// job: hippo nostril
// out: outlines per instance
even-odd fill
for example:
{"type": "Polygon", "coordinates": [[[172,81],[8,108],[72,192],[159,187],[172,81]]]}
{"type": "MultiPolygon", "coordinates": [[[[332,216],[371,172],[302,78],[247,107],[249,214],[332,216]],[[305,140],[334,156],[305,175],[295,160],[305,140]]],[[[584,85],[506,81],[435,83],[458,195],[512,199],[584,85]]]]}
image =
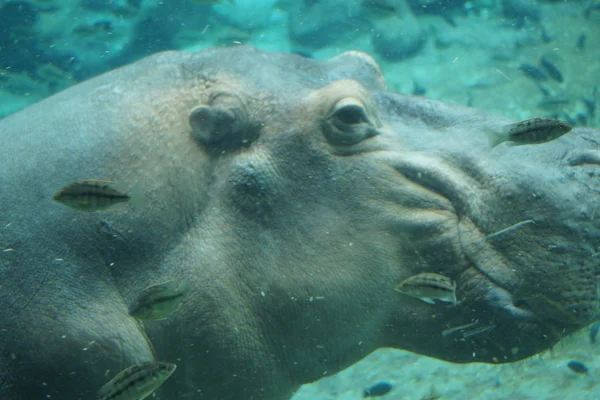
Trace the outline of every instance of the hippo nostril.
{"type": "Polygon", "coordinates": [[[530,309],[529,305],[528,304],[525,300],[521,299],[516,299],[514,302],[514,306],[521,309],[530,309]]]}

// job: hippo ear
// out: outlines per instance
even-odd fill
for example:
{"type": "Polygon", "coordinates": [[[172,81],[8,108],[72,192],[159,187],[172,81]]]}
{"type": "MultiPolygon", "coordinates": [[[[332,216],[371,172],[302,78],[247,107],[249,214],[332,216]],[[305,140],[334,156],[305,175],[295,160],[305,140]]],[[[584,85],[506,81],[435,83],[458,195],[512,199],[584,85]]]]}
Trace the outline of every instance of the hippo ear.
{"type": "Polygon", "coordinates": [[[352,145],[360,142],[377,134],[377,128],[373,123],[363,103],[357,99],[349,97],[342,99],[335,103],[330,113],[325,119],[324,133],[328,141],[334,145],[352,145]]]}
{"type": "Polygon", "coordinates": [[[380,68],[372,57],[365,53],[357,51],[347,51],[331,58],[326,61],[327,65],[328,63],[330,80],[333,81],[343,79],[352,79],[358,81],[366,88],[371,91],[381,91],[386,89],[385,80],[380,68]]]}
{"type": "Polygon", "coordinates": [[[235,117],[231,111],[218,107],[213,107],[202,105],[193,109],[189,115],[189,121],[192,131],[192,135],[195,140],[205,145],[218,143],[226,137],[231,137],[236,128],[236,122],[235,117]]]}

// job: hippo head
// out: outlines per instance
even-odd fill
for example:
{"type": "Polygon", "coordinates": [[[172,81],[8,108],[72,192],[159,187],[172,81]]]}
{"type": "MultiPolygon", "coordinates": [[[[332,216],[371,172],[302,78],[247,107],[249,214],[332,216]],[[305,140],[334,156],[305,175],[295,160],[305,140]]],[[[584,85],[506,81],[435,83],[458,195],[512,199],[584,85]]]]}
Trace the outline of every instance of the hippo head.
{"type": "MultiPolygon", "coordinates": [[[[44,126],[63,127],[39,152],[72,168],[46,178],[37,176],[35,216],[46,215],[36,249],[37,258],[78,254],[78,271],[99,279],[64,279],[63,287],[89,287],[71,296],[81,305],[111,298],[104,318],[127,322],[127,301],[148,284],[176,277],[188,279],[191,290],[181,310],[169,320],[146,325],[147,334],[138,334],[133,324],[122,330],[132,343],[151,341],[157,358],[178,363],[178,371],[165,385],[172,394],[197,393],[216,399],[267,398],[282,399],[298,385],[341,370],[379,347],[394,347],[454,362],[512,362],[541,352],[598,317],[595,259],[600,235],[594,218],[599,185],[592,180],[599,157],[585,148],[599,139],[597,131],[577,129],[555,142],[528,146],[489,146],[484,131],[511,122],[470,108],[387,92],[379,68],[369,56],[351,51],[325,61],[240,47],[193,53],[164,52],[64,93],[4,122],[6,127],[38,125],[41,118],[55,118],[44,126]],[[86,177],[139,181],[146,193],[146,206],[126,212],[85,217],[42,199],[70,181],[77,166],[86,177]],[[441,274],[455,280],[458,304],[430,304],[394,291],[395,286],[408,277],[425,272],[441,274]],[[50,152],[61,140],[82,143],[78,151],[50,152]],[[55,111],[73,98],[85,105],[65,116],[55,111]],[[82,139],[69,122],[84,116],[88,131],[82,139]]],[[[131,363],[149,355],[127,343],[119,355],[131,363]]],[[[32,166],[11,170],[14,185],[27,181],[32,166]]],[[[100,342],[106,326],[117,326],[107,321],[94,328],[100,342]]],[[[28,212],[20,202],[15,208],[23,216],[28,212]]]]}
{"type": "Polygon", "coordinates": [[[238,63],[238,71],[223,72],[221,80],[232,85],[209,88],[209,100],[189,113],[191,134],[209,158],[212,171],[207,190],[212,194],[195,238],[198,247],[211,249],[205,262],[220,270],[230,262],[244,284],[245,294],[271,326],[277,326],[278,343],[288,348],[292,360],[303,357],[290,349],[314,348],[309,358],[347,363],[379,346],[402,348],[456,362],[507,362],[519,360],[549,348],[561,338],[598,317],[596,281],[593,209],[589,177],[564,157],[568,152],[578,153],[577,142],[565,139],[543,145],[518,147],[502,146],[492,151],[483,131],[510,122],[472,109],[386,92],[380,70],[370,57],[354,51],[320,63],[285,55],[288,65],[276,61],[248,80],[241,73],[266,56],[252,50],[253,56],[238,63]],[[457,282],[458,305],[429,304],[393,291],[401,280],[422,272],[442,273],[457,282]]]}

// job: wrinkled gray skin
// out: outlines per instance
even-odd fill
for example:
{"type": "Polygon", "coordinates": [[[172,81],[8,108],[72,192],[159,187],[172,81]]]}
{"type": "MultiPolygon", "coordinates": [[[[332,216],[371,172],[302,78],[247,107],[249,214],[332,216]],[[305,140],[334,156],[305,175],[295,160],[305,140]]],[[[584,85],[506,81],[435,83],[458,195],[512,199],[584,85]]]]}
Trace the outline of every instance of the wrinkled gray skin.
{"type": "Polygon", "coordinates": [[[178,364],[177,371],[158,392],[161,399],[288,399],[299,385],[339,371],[380,347],[396,347],[454,362],[511,362],[544,350],[598,317],[595,267],[600,244],[597,219],[600,185],[597,176],[599,131],[577,129],[552,143],[514,147],[503,144],[491,150],[484,131],[511,121],[463,107],[387,92],[378,68],[369,57],[352,51],[323,62],[240,47],[191,53],[165,52],[78,85],[1,121],[0,258],[0,399],[93,399],[98,388],[123,368],[153,358],[178,364]],[[61,187],[83,178],[110,179],[143,189],[145,205],[121,212],[80,213],[50,200],[61,187]],[[179,313],[166,320],[138,324],[126,314],[128,303],[146,286],[179,277],[189,279],[192,289],[179,313]],[[428,304],[392,290],[401,280],[421,272],[438,272],[456,280],[459,305],[428,304]],[[442,337],[443,330],[479,320],[475,328],[496,327],[463,340],[460,332],[442,337]],[[525,220],[534,220],[492,237],[485,237],[525,220]]]}

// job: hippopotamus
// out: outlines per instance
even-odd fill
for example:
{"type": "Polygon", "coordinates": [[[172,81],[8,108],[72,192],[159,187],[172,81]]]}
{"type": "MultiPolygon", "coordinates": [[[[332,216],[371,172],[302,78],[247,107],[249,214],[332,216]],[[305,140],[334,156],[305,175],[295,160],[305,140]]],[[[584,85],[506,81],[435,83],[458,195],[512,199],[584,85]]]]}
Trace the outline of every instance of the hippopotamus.
{"type": "Polygon", "coordinates": [[[73,86],[0,121],[1,145],[0,240],[0,398],[7,400],[35,399],[93,399],[101,386],[129,365],[154,360],[175,363],[178,369],[156,392],[159,399],[288,399],[300,385],[340,371],[381,347],[397,348],[456,363],[510,363],[539,353],[598,318],[597,258],[600,246],[599,196],[600,131],[581,127],[555,140],[543,144],[490,147],[486,132],[516,121],[468,107],[388,91],[379,66],[367,54],[351,51],[323,60],[241,46],[189,52],[165,51],[73,86]],[[104,179],[142,189],[142,204],[109,211],[81,212],[51,200],[59,189],[80,179],[104,179]],[[190,288],[179,310],[163,320],[141,322],[128,315],[128,304],[147,286],[173,279],[186,279],[190,288]],[[393,291],[398,283],[421,272],[442,275],[456,283],[456,304],[424,301],[393,291]]]}

